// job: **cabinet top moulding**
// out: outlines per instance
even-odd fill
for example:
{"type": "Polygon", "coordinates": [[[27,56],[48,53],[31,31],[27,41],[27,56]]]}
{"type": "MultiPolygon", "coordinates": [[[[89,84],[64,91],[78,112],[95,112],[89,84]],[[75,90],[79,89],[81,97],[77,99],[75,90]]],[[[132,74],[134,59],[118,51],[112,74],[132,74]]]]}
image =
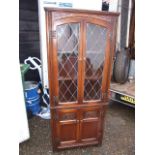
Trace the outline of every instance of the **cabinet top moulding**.
{"type": "Polygon", "coordinates": [[[91,14],[96,15],[100,15],[115,16],[119,16],[120,13],[116,12],[101,11],[87,10],[73,9],[69,9],[55,8],[50,8],[46,7],[45,10],[46,11],[54,11],[65,12],[72,13],[72,12],[76,13],[91,14]]]}

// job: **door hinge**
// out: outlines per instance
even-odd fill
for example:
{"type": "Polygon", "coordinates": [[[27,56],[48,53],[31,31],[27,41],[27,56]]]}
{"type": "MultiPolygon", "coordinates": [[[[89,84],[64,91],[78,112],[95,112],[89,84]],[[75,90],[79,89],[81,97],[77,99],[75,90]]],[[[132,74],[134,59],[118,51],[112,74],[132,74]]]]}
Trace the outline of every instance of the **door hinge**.
{"type": "Polygon", "coordinates": [[[109,34],[110,41],[112,41],[112,38],[113,36],[111,32],[109,34]]]}
{"type": "Polygon", "coordinates": [[[55,110],[54,115],[53,117],[56,122],[59,118],[58,115],[57,110],[55,110]]]}
{"type": "Polygon", "coordinates": [[[59,143],[60,142],[60,138],[56,137],[55,140],[56,143],[59,143]]]}
{"type": "Polygon", "coordinates": [[[59,101],[59,100],[58,96],[54,96],[53,98],[54,102],[54,106],[57,106],[59,101]]]}
{"type": "Polygon", "coordinates": [[[101,100],[104,100],[105,96],[105,93],[101,93],[101,100]]]}
{"type": "Polygon", "coordinates": [[[100,113],[101,119],[103,116],[103,110],[102,108],[100,113]]]}
{"type": "Polygon", "coordinates": [[[56,31],[51,30],[49,33],[49,38],[56,38],[56,31]]]}
{"type": "Polygon", "coordinates": [[[57,121],[58,119],[58,115],[56,113],[54,116],[54,120],[57,121]]]}
{"type": "Polygon", "coordinates": [[[101,94],[101,99],[104,100],[107,98],[107,94],[109,93],[105,92],[101,94]]]}

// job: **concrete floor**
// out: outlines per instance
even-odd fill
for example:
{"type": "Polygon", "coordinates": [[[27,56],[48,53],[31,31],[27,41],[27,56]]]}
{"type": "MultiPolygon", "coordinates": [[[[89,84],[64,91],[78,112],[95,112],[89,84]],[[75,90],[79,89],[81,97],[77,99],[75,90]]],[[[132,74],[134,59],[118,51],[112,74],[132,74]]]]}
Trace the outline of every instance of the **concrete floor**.
{"type": "Polygon", "coordinates": [[[22,143],[19,148],[20,150],[19,155],[134,155],[135,153],[135,111],[134,109],[121,104],[120,103],[112,102],[111,104],[110,102],[108,109],[105,122],[105,128],[102,146],[96,147],[89,147],[73,149],[58,152],[54,153],[52,151],[51,142],[50,121],[48,120],[44,120],[38,117],[33,117],[33,118],[29,120],[30,133],[31,137],[29,140],[22,143]]]}

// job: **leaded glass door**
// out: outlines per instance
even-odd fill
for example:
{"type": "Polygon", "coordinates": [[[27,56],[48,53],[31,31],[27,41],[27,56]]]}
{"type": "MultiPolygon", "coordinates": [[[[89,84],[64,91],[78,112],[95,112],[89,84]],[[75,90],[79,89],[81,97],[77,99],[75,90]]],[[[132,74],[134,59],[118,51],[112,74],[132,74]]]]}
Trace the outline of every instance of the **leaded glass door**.
{"type": "Polygon", "coordinates": [[[55,80],[53,84],[55,89],[54,90],[54,105],[63,104],[81,104],[91,102],[102,102],[103,98],[104,86],[106,82],[108,63],[110,57],[109,56],[110,49],[109,44],[109,32],[107,27],[101,24],[90,22],[79,21],[79,22],[73,21],[75,22],[67,22],[61,23],[55,25],[56,38],[53,41],[53,60],[54,58],[53,64],[54,76],[55,80]]]}
{"type": "Polygon", "coordinates": [[[83,53],[84,60],[83,75],[84,78],[83,83],[84,87],[83,92],[83,103],[89,103],[89,102],[93,103],[102,102],[103,100],[104,95],[103,95],[106,90],[105,88],[106,82],[107,84],[106,78],[108,75],[107,69],[109,68],[110,69],[108,65],[110,49],[109,43],[110,45],[109,36],[109,31],[107,27],[105,25],[97,23],[89,22],[85,22],[85,31],[86,35],[85,36],[86,40],[84,48],[85,49],[83,53]]]}
{"type": "Polygon", "coordinates": [[[67,104],[77,104],[78,102],[78,96],[80,76],[79,68],[80,58],[82,55],[80,39],[81,23],[76,21],[72,22],[73,21],[69,22],[63,21],[60,25],[60,21],[57,25],[56,23],[55,26],[56,37],[57,38],[53,39],[53,59],[55,59],[53,63],[56,63],[52,65],[55,66],[54,70],[55,82],[53,83],[55,88],[54,93],[54,105],[67,104]]]}

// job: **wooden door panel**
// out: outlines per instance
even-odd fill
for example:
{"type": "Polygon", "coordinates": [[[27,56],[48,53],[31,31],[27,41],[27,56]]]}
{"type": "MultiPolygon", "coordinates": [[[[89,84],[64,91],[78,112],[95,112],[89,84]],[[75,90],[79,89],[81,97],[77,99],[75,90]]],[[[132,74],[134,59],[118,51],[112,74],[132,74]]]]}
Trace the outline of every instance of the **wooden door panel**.
{"type": "Polygon", "coordinates": [[[77,143],[78,139],[79,126],[78,119],[79,119],[78,115],[78,111],[75,109],[60,109],[62,110],[58,109],[60,110],[56,110],[57,120],[55,120],[56,125],[55,126],[56,135],[57,143],[57,147],[62,147],[67,145],[71,145],[72,144],[77,143]]]}
{"type": "Polygon", "coordinates": [[[69,121],[65,123],[61,123],[59,124],[60,136],[60,141],[61,145],[64,144],[75,143],[77,140],[77,125],[78,127],[77,122],[78,121],[70,122],[69,121]]]}
{"type": "Polygon", "coordinates": [[[94,120],[90,119],[92,120],[87,120],[83,121],[81,125],[82,125],[81,130],[81,139],[83,142],[98,140],[97,138],[98,132],[98,120],[94,120]]]}
{"type": "Polygon", "coordinates": [[[100,108],[101,107],[88,107],[90,108],[85,108],[81,109],[80,124],[80,128],[81,142],[88,142],[99,141],[99,137],[101,130],[101,112],[102,112],[100,108]]]}

